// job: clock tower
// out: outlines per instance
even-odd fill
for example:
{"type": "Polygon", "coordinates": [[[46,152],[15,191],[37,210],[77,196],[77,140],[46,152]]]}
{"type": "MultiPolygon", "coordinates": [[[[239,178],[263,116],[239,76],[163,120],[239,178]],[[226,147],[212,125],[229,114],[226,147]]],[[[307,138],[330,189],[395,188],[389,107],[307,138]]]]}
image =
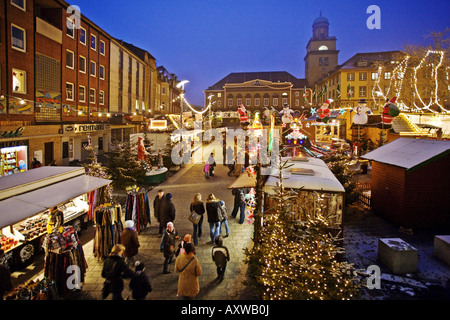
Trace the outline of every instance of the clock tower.
{"type": "Polygon", "coordinates": [[[320,17],[314,20],[312,27],[313,29],[313,35],[306,46],[307,52],[305,58],[305,77],[310,87],[311,87],[326,74],[335,68],[338,64],[338,50],[336,50],[336,36],[329,37],[329,23],[327,18],[323,17],[320,12],[320,17]]]}

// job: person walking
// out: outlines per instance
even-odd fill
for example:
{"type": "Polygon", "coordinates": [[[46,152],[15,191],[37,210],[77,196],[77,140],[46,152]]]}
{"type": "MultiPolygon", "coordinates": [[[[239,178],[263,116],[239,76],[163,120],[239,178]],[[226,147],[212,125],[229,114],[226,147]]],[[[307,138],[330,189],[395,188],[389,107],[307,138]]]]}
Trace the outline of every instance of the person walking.
{"type": "Polygon", "coordinates": [[[3,259],[4,254],[4,250],[0,248],[0,300],[3,300],[5,294],[13,289],[13,286],[11,278],[11,274],[9,268],[1,263],[3,259]]]}
{"type": "Polygon", "coordinates": [[[138,249],[140,246],[138,238],[138,234],[134,228],[134,222],[131,220],[126,220],[124,226],[124,228],[121,234],[121,243],[126,247],[124,255],[126,264],[129,265],[134,262],[135,257],[138,253],[138,249]]]}
{"type": "Polygon", "coordinates": [[[132,291],[132,295],[133,299],[138,300],[144,300],[148,293],[152,291],[152,287],[149,279],[145,273],[145,266],[141,261],[136,261],[135,266],[135,274],[130,281],[129,286],[132,291]]]}
{"type": "Polygon", "coordinates": [[[177,231],[176,231],[172,222],[168,222],[167,227],[165,233],[163,237],[163,250],[165,261],[164,260],[163,272],[164,274],[168,274],[170,273],[169,269],[169,265],[173,260],[173,259],[175,252],[175,244],[177,237],[177,231]]]}
{"type": "Polygon", "coordinates": [[[205,175],[205,178],[208,179],[209,177],[210,166],[209,163],[206,163],[203,168],[203,171],[205,175]]]}
{"type": "Polygon", "coordinates": [[[197,246],[198,244],[198,240],[202,235],[202,226],[205,210],[205,206],[203,202],[202,201],[201,195],[202,194],[198,193],[194,196],[194,198],[190,206],[190,211],[193,211],[202,216],[197,224],[193,224],[193,237],[194,245],[197,246]]]}
{"type": "Polygon", "coordinates": [[[165,201],[161,204],[163,204],[162,209],[163,219],[165,226],[169,222],[174,222],[176,215],[176,210],[174,205],[172,201],[173,196],[170,192],[165,195],[165,201]]]}
{"type": "Polygon", "coordinates": [[[243,224],[245,219],[245,195],[249,192],[249,188],[243,188],[241,189],[234,189],[233,188],[232,193],[234,196],[234,207],[232,212],[231,215],[233,218],[236,218],[237,213],[240,209],[240,215],[239,224],[243,224]]]}
{"type": "Polygon", "coordinates": [[[177,295],[185,298],[186,299],[192,299],[199,293],[200,289],[198,277],[202,275],[202,269],[198,260],[195,255],[195,248],[192,243],[188,243],[185,247],[186,254],[182,254],[176,259],[175,266],[175,271],[179,273],[178,286],[177,291],[177,295]]]}
{"type": "Polygon", "coordinates": [[[215,263],[217,268],[217,276],[216,280],[221,281],[224,279],[225,270],[226,270],[227,263],[230,259],[230,255],[228,250],[227,247],[223,246],[223,240],[222,236],[219,235],[215,240],[215,245],[212,249],[212,259],[215,263]]]}
{"type": "Polygon", "coordinates": [[[229,235],[229,228],[227,216],[228,215],[228,211],[225,205],[225,202],[221,200],[219,202],[222,215],[222,219],[220,227],[219,234],[220,236],[222,233],[222,226],[225,225],[226,234],[225,237],[228,237],[229,235]]]}
{"type": "Polygon", "coordinates": [[[158,236],[162,238],[163,231],[164,233],[165,225],[162,216],[162,212],[161,207],[163,206],[161,202],[165,201],[164,195],[164,191],[163,189],[159,189],[155,198],[153,202],[154,215],[160,225],[159,224],[159,229],[158,236]]]}
{"type": "Polygon", "coordinates": [[[214,242],[215,237],[219,235],[220,226],[222,219],[220,206],[219,199],[218,199],[211,193],[208,197],[206,203],[206,208],[208,220],[210,228],[210,239],[211,239],[210,243],[213,244],[214,242]]]}
{"type": "Polygon", "coordinates": [[[209,174],[210,176],[214,176],[214,169],[216,165],[215,158],[214,160],[214,155],[215,154],[211,153],[208,159],[209,167],[209,174]]]}
{"type": "Polygon", "coordinates": [[[128,267],[123,256],[126,249],[123,244],[116,244],[112,249],[110,255],[105,259],[103,267],[101,274],[105,280],[102,292],[102,298],[106,299],[111,292],[112,294],[112,300],[123,300],[122,296],[122,292],[124,288],[123,278],[131,278],[135,273],[130,269],[128,267]]]}
{"type": "Polygon", "coordinates": [[[190,234],[186,234],[183,239],[178,246],[178,248],[175,255],[177,258],[180,254],[184,254],[185,252],[185,245],[192,242],[192,236],[190,234]]]}

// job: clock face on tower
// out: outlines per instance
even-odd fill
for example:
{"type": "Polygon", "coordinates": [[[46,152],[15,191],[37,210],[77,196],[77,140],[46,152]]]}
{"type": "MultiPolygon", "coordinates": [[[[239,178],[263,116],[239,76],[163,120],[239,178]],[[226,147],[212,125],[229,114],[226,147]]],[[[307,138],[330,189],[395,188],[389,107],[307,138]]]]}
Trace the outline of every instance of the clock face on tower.
{"type": "Polygon", "coordinates": [[[322,66],[328,66],[329,62],[329,61],[328,57],[320,57],[319,60],[319,65],[322,66]]]}

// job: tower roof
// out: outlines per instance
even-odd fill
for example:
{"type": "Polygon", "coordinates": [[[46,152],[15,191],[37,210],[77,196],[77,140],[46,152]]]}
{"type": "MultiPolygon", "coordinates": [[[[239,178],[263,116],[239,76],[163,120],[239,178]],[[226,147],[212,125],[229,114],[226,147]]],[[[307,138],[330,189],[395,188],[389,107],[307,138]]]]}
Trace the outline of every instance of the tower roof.
{"type": "Polygon", "coordinates": [[[320,16],[314,20],[313,25],[317,24],[318,23],[324,23],[329,24],[329,22],[327,18],[322,16],[322,11],[320,11],[320,16]]]}

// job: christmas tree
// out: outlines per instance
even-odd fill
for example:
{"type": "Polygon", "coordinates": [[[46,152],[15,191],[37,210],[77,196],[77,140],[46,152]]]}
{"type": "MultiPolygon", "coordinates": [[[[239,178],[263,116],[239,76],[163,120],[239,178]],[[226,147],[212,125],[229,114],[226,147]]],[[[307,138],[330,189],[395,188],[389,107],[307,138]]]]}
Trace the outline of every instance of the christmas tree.
{"type": "MultiPolygon", "coordinates": [[[[100,178],[107,179],[111,179],[111,176],[107,172],[107,168],[102,165],[98,160],[97,154],[94,147],[91,143],[91,138],[88,134],[88,144],[84,149],[89,153],[88,158],[91,162],[88,164],[83,164],[87,175],[100,178]]],[[[104,202],[109,202],[111,203],[113,199],[112,194],[112,187],[109,183],[105,188],[105,197],[104,202]]]]}
{"type": "Polygon", "coordinates": [[[324,300],[351,299],[356,298],[360,285],[360,281],[352,265],[346,262],[340,262],[338,257],[344,250],[337,245],[339,239],[327,232],[327,221],[318,213],[313,217],[308,217],[306,221],[294,221],[287,219],[292,209],[292,200],[296,196],[295,192],[286,192],[283,187],[282,169],[287,168],[286,162],[282,164],[280,160],[278,192],[274,197],[276,205],[263,213],[262,217],[263,221],[258,229],[259,234],[252,248],[246,250],[247,261],[250,274],[246,284],[253,288],[259,296],[266,300],[324,300]]]}
{"type": "Polygon", "coordinates": [[[146,171],[139,160],[137,158],[137,154],[132,145],[127,142],[122,143],[115,143],[109,155],[108,173],[113,181],[113,186],[122,189],[132,188],[137,185],[141,177],[145,175],[146,171]]]}

